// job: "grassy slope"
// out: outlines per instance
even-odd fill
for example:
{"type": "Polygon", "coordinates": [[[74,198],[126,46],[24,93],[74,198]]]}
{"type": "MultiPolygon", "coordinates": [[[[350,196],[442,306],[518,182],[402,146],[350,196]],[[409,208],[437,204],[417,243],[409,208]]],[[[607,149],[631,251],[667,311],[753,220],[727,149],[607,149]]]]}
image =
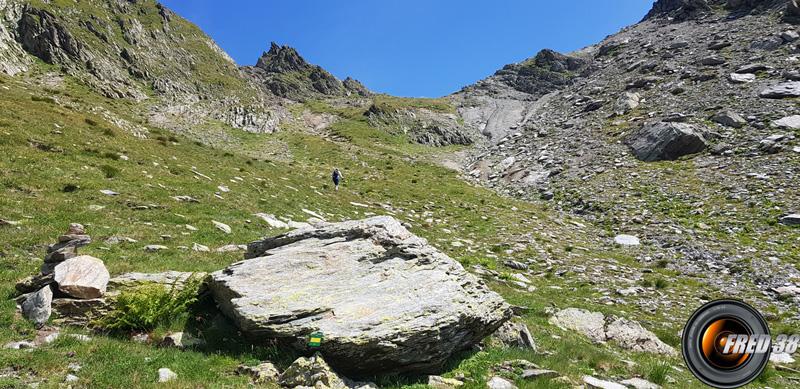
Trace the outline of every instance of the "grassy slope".
{"type": "MultiPolygon", "coordinates": [[[[62,92],[40,89],[20,78],[0,78],[0,148],[0,218],[20,222],[17,226],[0,226],[4,238],[0,244],[0,342],[33,338],[33,328],[14,314],[13,285],[16,280],[37,271],[46,246],[72,222],[84,223],[96,242],[82,251],[103,259],[113,275],[128,271],[213,271],[240,259],[240,253],[197,253],[177,248],[198,243],[214,248],[231,243],[244,243],[275,232],[251,215],[262,211],[304,220],[303,207],[323,214],[331,221],[388,213],[380,204],[391,204],[395,216],[412,224],[412,230],[466,265],[478,264],[500,271],[506,279],[511,273],[497,264],[504,259],[537,259],[533,266],[535,292],[524,291],[503,282],[490,283],[512,303],[530,308],[524,317],[543,353],[492,348],[453,360],[445,375],[465,374],[476,381],[468,387],[481,387],[493,364],[511,358],[525,358],[562,373],[578,383],[582,374],[626,378],[638,374],[657,381],[669,374],[679,387],[694,387],[688,373],[663,366],[662,361],[680,367],[682,361],[624,352],[613,345],[593,345],[578,335],[567,333],[547,324],[547,308],[579,306],[640,320],[664,340],[676,346],[678,332],[689,313],[686,308],[648,313],[633,305],[638,298],[629,298],[630,305],[605,306],[597,302],[615,286],[576,281],[569,273],[558,275],[557,270],[572,265],[594,266],[611,263],[636,272],[642,265],[634,261],[639,249],[626,251],[606,245],[606,232],[538,205],[514,201],[465,183],[452,172],[429,163],[430,150],[370,128],[357,110],[343,113],[319,103],[308,105],[315,110],[335,112],[343,117],[331,130],[351,142],[335,143],[290,130],[273,135],[244,135],[231,130],[235,142],[217,149],[154,129],[149,140],[139,140],[86,111],[98,104],[135,121],[139,108],[98,97],[68,79],[62,92]],[[266,156],[274,145],[286,145],[292,157],[288,162],[249,158],[260,146],[266,156]],[[332,192],[327,178],[333,166],[341,168],[347,177],[342,191],[332,192]],[[102,242],[109,236],[124,236],[139,240],[134,244],[108,245],[102,242]],[[211,219],[227,223],[234,229],[230,236],[214,229],[211,219]],[[144,253],[146,244],[165,244],[171,249],[157,253],[144,253]],[[190,194],[201,203],[180,203],[170,197],[190,194]],[[213,197],[218,185],[227,185],[232,191],[213,197]],[[119,197],[102,196],[100,189],[119,191],[119,197]],[[80,187],[76,192],[62,191],[69,183],[80,187]],[[130,157],[127,161],[112,158],[116,153],[130,157]],[[351,205],[351,201],[370,205],[369,209],[351,205]],[[211,181],[195,175],[193,169],[210,177],[211,181]],[[555,267],[543,262],[543,257],[555,261],[555,267]],[[188,231],[186,224],[197,227],[199,231],[188,231]],[[461,238],[461,248],[451,244],[461,238]]],[[[203,324],[178,320],[170,328],[197,327],[210,346],[197,351],[180,351],[135,344],[128,340],[98,335],[87,345],[65,338],[34,351],[0,350],[0,368],[13,367],[24,379],[0,378],[0,386],[22,385],[21,381],[41,381],[46,388],[60,385],[71,361],[83,365],[78,386],[97,387],[154,386],[158,367],[169,367],[180,375],[174,387],[246,387],[248,380],[233,373],[238,364],[270,359],[285,365],[291,358],[270,348],[240,343],[229,323],[205,316],[203,324]]],[[[651,287],[648,296],[666,293],[692,298],[706,291],[696,281],[677,278],[668,270],[655,268],[648,279],[674,278],[664,291],[651,287]]],[[[791,384],[771,370],[764,382],[775,388],[791,384]]],[[[418,384],[413,378],[387,378],[378,382],[391,386],[418,384]]],[[[550,381],[518,382],[520,387],[557,387],[550,381]]],[[[169,328],[160,328],[153,334],[157,338],[169,328]]],[[[420,102],[391,101],[395,104],[424,104],[420,102]]]]}

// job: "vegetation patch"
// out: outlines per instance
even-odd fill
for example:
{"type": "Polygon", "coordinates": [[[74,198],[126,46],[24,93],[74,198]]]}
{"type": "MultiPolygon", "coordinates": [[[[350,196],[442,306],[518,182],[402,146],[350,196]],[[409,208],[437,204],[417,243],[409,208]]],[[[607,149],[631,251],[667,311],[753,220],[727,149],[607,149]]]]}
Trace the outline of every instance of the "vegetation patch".
{"type": "Polygon", "coordinates": [[[189,306],[197,301],[198,292],[203,280],[193,275],[180,286],[174,284],[169,288],[160,284],[144,284],[121,292],[114,302],[114,309],[108,314],[95,322],[95,326],[111,331],[146,331],[151,330],[159,326],[186,319],[188,312],[189,306]]]}

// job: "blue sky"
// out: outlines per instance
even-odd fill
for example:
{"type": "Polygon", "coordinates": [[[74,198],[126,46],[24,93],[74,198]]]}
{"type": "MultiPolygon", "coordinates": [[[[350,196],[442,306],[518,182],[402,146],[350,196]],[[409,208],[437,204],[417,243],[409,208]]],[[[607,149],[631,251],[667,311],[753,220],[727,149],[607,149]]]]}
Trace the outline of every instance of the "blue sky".
{"type": "Polygon", "coordinates": [[[286,0],[161,0],[164,4],[198,25],[241,65],[253,65],[271,41],[295,47],[309,62],[320,65],[339,78],[353,76],[374,91],[409,97],[436,97],[451,93],[493,73],[507,63],[519,62],[544,48],[567,52],[595,43],[625,26],[638,22],[650,8],[653,0],[497,0],[491,1],[455,0],[286,0]]]}

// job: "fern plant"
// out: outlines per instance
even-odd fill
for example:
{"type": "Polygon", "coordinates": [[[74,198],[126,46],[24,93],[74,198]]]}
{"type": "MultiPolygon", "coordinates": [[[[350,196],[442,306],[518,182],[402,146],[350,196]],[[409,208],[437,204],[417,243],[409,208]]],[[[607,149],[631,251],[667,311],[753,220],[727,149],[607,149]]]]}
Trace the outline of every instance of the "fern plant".
{"type": "Polygon", "coordinates": [[[114,308],[111,312],[94,323],[97,327],[112,331],[151,330],[162,324],[167,324],[187,314],[189,306],[197,301],[199,288],[202,283],[202,279],[193,275],[182,283],[182,287],[178,286],[177,281],[168,288],[164,285],[151,283],[138,286],[120,293],[114,303],[114,308]]]}

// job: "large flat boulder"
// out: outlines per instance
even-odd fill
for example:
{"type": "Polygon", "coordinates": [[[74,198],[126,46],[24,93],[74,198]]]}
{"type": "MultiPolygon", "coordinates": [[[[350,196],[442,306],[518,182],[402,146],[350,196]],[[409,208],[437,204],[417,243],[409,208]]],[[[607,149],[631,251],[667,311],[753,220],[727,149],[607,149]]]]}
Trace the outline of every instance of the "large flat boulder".
{"type": "Polygon", "coordinates": [[[674,160],[686,155],[694,154],[703,151],[707,146],[706,141],[701,131],[694,126],[686,123],[666,122],[658,122],[645,125],[637,132],[627,139],[627,143],[635,157],[646,162],[665,160],[674,160]]]}
{"type": "Polygon", "coordinates": [[[577,308],[568,308],[557,312],[549,319],[550,323],[566,330],[575,331],[589,338],[592,342],[599,343],[611,341],[624,349],[636,352],[648,352],[672,356],[679,355],[676,350],[662,341],[653,333],[643,327],[640,323],[620,317],[606,316],[598,312],[592,312],[577,308]]]}
{"type": "Polygon", "coordinates": [[[462,268],[460,264],[408,231],[396,220],[386,215],[362,220],[328,224],[297,230],[250,244],[244,261],[212,274],[209,287],[221,310],[237,324],[246,336],[256,339],[276,339],[304,351],[310,334],[319,330],[325,337],[319,350],[338,371],[359,374],[398,372],[428,372],[437,369],[454,352],[470,347],[492,333],[511,317],[512,312],[503,299],[462,268]]]}

